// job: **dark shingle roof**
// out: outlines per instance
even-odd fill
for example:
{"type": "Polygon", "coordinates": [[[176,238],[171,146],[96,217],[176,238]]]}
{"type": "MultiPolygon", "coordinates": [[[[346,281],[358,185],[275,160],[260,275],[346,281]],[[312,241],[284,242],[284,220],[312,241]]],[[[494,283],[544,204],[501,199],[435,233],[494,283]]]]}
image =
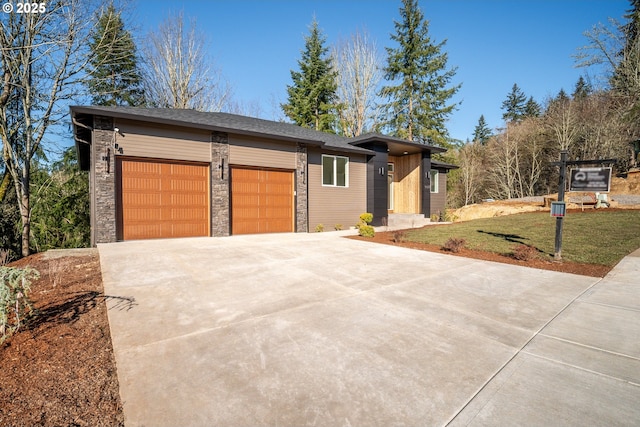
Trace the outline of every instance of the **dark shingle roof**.
{"type": "Polygon", "coordinates": [[[370,150],[351,145],[350,139],[336,135],[317,131],[305,128],[292,124],[261,119],[226,113],[216,112],[203,112],[187,109],[144,108],[119,106],[115,107],[93,106],[88,107],[80,106],[71,106],[72,113],[99,115],[158,123],[169,124],[232,133],[257,136],[269,136],[279,139],[312,144],[339,151],[346,151],[367,154],[372,154],[370,150]]]}

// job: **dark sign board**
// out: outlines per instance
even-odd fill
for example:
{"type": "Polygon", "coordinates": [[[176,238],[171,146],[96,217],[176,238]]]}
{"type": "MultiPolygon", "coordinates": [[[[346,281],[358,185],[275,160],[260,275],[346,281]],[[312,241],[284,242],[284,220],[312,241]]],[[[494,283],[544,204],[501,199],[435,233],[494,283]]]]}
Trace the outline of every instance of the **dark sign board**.
{"type": "Polygon", "coordinates": [[[610,190],[611,172],[611,167],[597,167],[593,168],[579,168],[571,169],[570,174],[570,191],[582,191],[607,192],[610,190]]]}

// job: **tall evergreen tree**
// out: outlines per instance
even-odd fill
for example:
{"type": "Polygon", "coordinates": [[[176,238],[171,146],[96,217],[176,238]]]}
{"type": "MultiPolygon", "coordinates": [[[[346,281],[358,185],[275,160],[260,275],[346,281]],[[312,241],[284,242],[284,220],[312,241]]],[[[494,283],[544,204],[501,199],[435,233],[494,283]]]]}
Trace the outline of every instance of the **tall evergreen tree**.
{"type": "Polygon", "coordinates": [[[473,142],[477,141],[484,145],[485,145],[492,135],[492,133],[486,122],[484,115],[481,115],[476,126],[474,130],[473,137],[473,142]]]}
{"type": "Polygon", "coordinates": [[[584,78],[581,75],[576,83],[572,97],[575,99],[583,99],[592,93],[592,89],[590,84],[586,82],[584,78]]]}
{"type": "Polygon", "coordinates": [[[534,100],[532,96],[531,96],[525,105],[524,112],[524,117],[536,117],[540,116],[541,112],[541,108],[539,104],[534,100]]]}
{"type": "Polygon", "coordinates": [[[437,43],[432,41],[429,32],[429,21],[425,19],[417,0],[402,0],[402,5],[400,9],[401,21],[394,21],[396,33],[391,35],[391,40],[397,43],[397,47],[391,48],[387,47],[387,64],[384,70],[386,79],[390,84],[382,88],[381,96],[389,101],[384,106],[386,116],[383,125],[393,136],[424,143],[433,143],[447,146],[448,132],[444,125],[457,104],[449,102],[461,85],[449,86],[457,68],[447,69],[448,54],[442,51],[447,40],[437,43]]]}
{"type": "Polygon", "coordinates": [[[511,91],[508,95],[506,100],[502,104],[502,109],[504,110],[503,119],[508,122],[515,122],[519,121],[524,117],[526,112],[527,98],[523,92],[515,82],[511,91]]]}
{"type": "Polygon", "coordinates": [[[92,34],[89,46],[92,53],[90,60],[91,68],[90,77],[87,84],[92,94],[92,103],[99,105],[127,105],[136,106],[144,103],[141,74],[138,69],[136,47],[130,32],[125,29],[120,10],[119,12],[111,2],[101,13],[96,27],[92,34]]]}
{"type": "Polygon", "coordinates": [[[619,57],[611,79],[611,86],[615,89],[624,94],[640,96],[640,73],[639,69],[640,61],[640,0],[630,0],[632,9],[628,11],[625,17],[627,21],[620,29],[624,40],[624,45],[621,51],[617,53],[619,57]]]}
{"type": "Polygon", "coordinates": [[[305,39],[305,49],[302,53],[302,57],[298,62],[301,71],[291,71],[292,85],[287,86],[288,102],[281,105],[283,111],[292,121],[300,126],[327,132],[333,132],[336,119],[334,102],[336,98],[336,73],[332,66],[330,57],[327,56],[328,48],[324,46],[326,39],[322,34],[315,17],[310,28],[310,34],[305,39]]]}

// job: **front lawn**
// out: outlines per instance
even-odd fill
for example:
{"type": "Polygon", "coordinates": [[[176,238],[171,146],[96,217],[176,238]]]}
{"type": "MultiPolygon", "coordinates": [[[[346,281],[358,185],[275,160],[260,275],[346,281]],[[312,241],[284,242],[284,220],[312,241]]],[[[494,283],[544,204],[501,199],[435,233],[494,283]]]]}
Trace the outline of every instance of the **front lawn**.
{"type": "MultiPolygon", "coordinates": [[[[450,238],[463,238],[468,249],[493,252],[505,255],[511,254],[515,246],[523,244],[535,247],[543,258],[552,259],[554,252],[556,219],[550,217],[549,213],[537,212],[467,221],[448,225],[430,226],[417,230],[406,230],[404,241],[431,244],[442,246],[450,238]]],[[[590,210],[583,212],[569,212],[564,220],[562,255],[563,260],[581,263],[605,265],[611,267],[618,263],[622,258],[640,247],[640,210],[590,210]]]]}

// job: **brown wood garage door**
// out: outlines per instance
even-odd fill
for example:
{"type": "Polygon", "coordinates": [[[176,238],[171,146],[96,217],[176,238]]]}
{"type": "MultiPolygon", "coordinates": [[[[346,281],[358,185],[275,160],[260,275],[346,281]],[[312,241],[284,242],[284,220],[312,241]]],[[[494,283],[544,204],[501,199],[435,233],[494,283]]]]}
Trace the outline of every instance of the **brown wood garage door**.
{"type": "Polygon", "coordinates": [[[209,166],[205,165],[134,159],[119,160],[117,164],[120,184],[120,201],[119,210],[120,238],[124,240],[203,236],[209,236],[209,166]]]}
{"type": "Polygon", "coordinates": [[[292,171],[282,171],[233,167],[231,171],[231,203],[232,207],[231,214],[232,234],[248,234],[286,232],[294,232],[294,176],[292,171]]]}

